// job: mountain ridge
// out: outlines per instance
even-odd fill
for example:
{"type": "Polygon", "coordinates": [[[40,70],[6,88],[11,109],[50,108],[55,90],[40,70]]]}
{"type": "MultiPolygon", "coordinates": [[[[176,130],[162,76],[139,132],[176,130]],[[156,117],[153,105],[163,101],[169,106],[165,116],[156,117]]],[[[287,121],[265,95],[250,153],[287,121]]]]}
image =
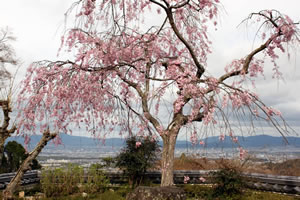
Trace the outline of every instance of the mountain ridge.
{"type": "MultiPolygon", "coordinates": [[[[256,135],[254,136],[246,136],[248,137],[241,136],[237,136],[238,142],[241,146],[245,148],[252,147],[276,147],[281,146],[300,147],[300,137],[285,137],[290,144],[286,144],[283,137],[279,137],[267,135],[256,135]]],[[[105,140],[100,140],[95,138],[91,138],[79,136],[73,136],[65,134],[61,134],[60,136],[64,147],[82,147],[105,146],[112,146],[121,147],[125,145],[125,138],[109,138],[105,140]]],[[[224,141],[220,141],[218,136],[211,136],[201,140],[205,143],[204,147],[208,148],[224,148],[237,147],[238,145],[232,141],[229,136],[225,137],[224,141]]],[[[178,140],[177,139],[176,148],[180,148],[203,147],[198,143],[195,147],[190,141],[178,140]]],[[[41,138],[41,135],[32,135],[31,138],[30,146],[35,146],[41,138]]],[[[24,146],[24,138],[17,136],[11,137],[6,141],[16,141],[24,146]]],[[[47,147],[56,147],[51,141],[47,147]]],[[[159,141],[161,147],[163,142],[159,141]]]]}

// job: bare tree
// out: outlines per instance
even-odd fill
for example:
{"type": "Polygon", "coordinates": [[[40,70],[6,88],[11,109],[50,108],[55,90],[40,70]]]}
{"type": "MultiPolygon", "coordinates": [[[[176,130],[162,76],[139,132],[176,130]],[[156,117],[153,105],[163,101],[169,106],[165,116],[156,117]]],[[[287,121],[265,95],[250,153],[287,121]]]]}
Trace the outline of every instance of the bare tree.
{"type": "Polygon", "coordinates": [[[12,78],[11,73],[6,69],[12,65],[17,65],[17,61],[14,50],[10,43],[10,42],[15,40],[8,28],[5,29],[0,29],[0,91],[1,95],[0,104],[1,110],[2,108],[3,116],[1,121],[0,134],[0,164],[2,163],[2,159],[5,141],[9,137],[15,132],[16,128],[14,125],[10,127],[10,115],[12,111],[11,104],[12,98],[11,100],[12,94],[11,82],[12,78]]]}
{"type": "Polygon", "coordinates": [[[6,68],[12,65],[17,65],[17,61],[14,50],[10,43],[10,42],[15,40],[15,38],[9,30],[8,28],[4,29],[0,29],[0,88],[6,87],[5,86],[5,82],[11,79],[11,73],[6,68]]]}

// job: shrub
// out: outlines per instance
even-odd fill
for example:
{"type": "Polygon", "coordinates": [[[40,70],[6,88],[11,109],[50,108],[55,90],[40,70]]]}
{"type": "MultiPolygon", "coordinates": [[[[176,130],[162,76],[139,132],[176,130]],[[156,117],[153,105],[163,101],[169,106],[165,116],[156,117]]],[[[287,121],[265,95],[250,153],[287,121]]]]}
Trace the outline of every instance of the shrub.
{"type": "Polygon", "coordinates": [[[115,168],[116,166],[116,158],[112,157],[109,156],[109,157],[102,158],[103,165],[101,166],[108,168],[115,168]]]}
{"type": "Polygon", "coordinates": [[[224,168],[222,169],[211,173],[213,180],[214,183],[216,184],[213,190],[213,196],[214,198],[227,199],[239,199],[243,189],[245,186],[245,184],[241,175],[240,171],[234,168],[224,168]]]}
{"type": "Polygon", "coordinates": [[[101,167],[99,164],[95,164],[91,165],[87,172],[87,177],[86,181],[82,185],[84,189],[83,192],[89,193],[102,192],[106,189],[110,182],[109,181],[101,170],[102,165],[101,167]]]}
{"type": "Polygon", "coordinates": [[[129,179],[129,184],[133,187],[140,185],[144,178],[147,169],[148,169],[154,165],[157,159],[157,155],[159,151],[159,147],[157,141],[152,140],[147,137],[146,138],[138,137],[131,137],[126,140],[126,147],[121,150],[120,154],[116,158],[116,166],[122,169],[125,175],[127,175],[129,179]]]}
{"type": "MultiPolygon", "coordinates": [[[[26,153],[26,151],[23,146],[15,141],[10,141],[5,145],[4,149],[4,153],[2,161],[2,163],[0,163],[0,173],[8,173],[17,171],[21,165],[24,160],[28,157],[28,153],[26,153]]],[[[31,169],[39,169],[42,167],[41,166],[35,158],[32,162],[31,167],[31,169]]]]}
{"type": "Polygon", "coordinates": [[[78,185],[81,181],[82,183],[81,177],[83,177],[84,173],[82,168],[78,166],[72,165],[68,165],[67,169],[63,169],[59,168],[55,169],[51,169],[43,170],[42,173],[41,183],[43,192],[48,197],[53,197],[72,194],[78,191],[78,185]]]}
{"type": "Polygon", "coordinates": [[[212,188],[209,187],[205,185],[199,185],[189,184],[185,184],[184,186],[183,184],[183,189],[184,189],[188,198],[195,199],[199,199],[197,198],[204,199],[209,199],[212,195],[212,188]]]}
{"type": "Polygon", "coordinates": [[[109,183],[108,179],[104,175],[100,169],[100,165],[93,165],[89,168],[85,174],[83,168],[79,166],[71,164],[65,169],[57,168],[59,169],[51,169],[43,170],[42,173],[41,183],[43,192],[48,197],[66,196],[78,192],[84,192],[91,193],[104,191],[109,183]]]}

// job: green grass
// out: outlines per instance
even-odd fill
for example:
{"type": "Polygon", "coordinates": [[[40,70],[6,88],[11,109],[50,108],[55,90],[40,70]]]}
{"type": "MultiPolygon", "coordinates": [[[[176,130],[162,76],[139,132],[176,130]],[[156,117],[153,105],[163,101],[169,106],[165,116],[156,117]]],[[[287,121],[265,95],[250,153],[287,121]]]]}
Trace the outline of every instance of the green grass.
{"type": "MultiPolygon", "coordinates": [[[[229,197],[220,197],[219,200],[300,200],[300,196],[290,195],[261,191],[250,190],[246,189],[241,195],[236,195],[229,197]]],[[[187,194],[187,200],[212,200],[217,198],[213,198],[213,191],[211,186],[207,185],[184,185],[181,187],[183,187],[187,194]]]]}
{"type": "Polygon", "coordinates": [[[76,194],[63,197],[59,197],[43,198],[40,200],[125,200],[125,197],[122,197],[119,193],[111,191],[105,191],[104,193],[98,194],[88,194],[88,196],[84,198],[83,196],[82,198],[82,194],[76,194]]]}

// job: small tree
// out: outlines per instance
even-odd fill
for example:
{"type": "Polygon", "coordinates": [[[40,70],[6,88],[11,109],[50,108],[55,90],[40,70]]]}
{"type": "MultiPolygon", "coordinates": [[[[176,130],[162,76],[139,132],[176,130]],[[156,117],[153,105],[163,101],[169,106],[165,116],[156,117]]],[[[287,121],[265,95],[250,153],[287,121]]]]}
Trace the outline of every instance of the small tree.
{"type": "Polygon", "coordinates": [[[225,167],[215,172],[212,172],[211,174],[215,184],[216,184],[213,190],[213,196],[214,198],[227,199],[240,199],[240,195],[241,195],[243,191],[242,191],[245,187],[245,181],[244,181],[240,171],[235,168],[231,168],[225,167]]]}
{"type": "Polygon", "coordinates": [[[122,149],[121,153],[117,156],[116,161],[116,166],[122,169],[129,178],[129,182],[133,187],[140,184],[144,179],[145,174],[147,170],[154,165],[157,158],[157,154],[159,151],[159,147],[157,141],[151,140],[147,137],[146,138],[136,137],[129,137],[126,141],[126,147],[122,149]]]}
{"type": "MultiPolygon", "coordinates": [[[[28,157],[28,153],[26,151],[23,146],[15,141],[11,141],[7,143],[4,148],[4,153],[2,162],[0,167],[0,171],[1,173],[5,173],[14,172],[18,170],[24,160],[28,157]]],[[[35,159],[33,159],[32,163],[30,166],[31,169],[40,169],[41,167],[37,160],[35,159]]]]}

